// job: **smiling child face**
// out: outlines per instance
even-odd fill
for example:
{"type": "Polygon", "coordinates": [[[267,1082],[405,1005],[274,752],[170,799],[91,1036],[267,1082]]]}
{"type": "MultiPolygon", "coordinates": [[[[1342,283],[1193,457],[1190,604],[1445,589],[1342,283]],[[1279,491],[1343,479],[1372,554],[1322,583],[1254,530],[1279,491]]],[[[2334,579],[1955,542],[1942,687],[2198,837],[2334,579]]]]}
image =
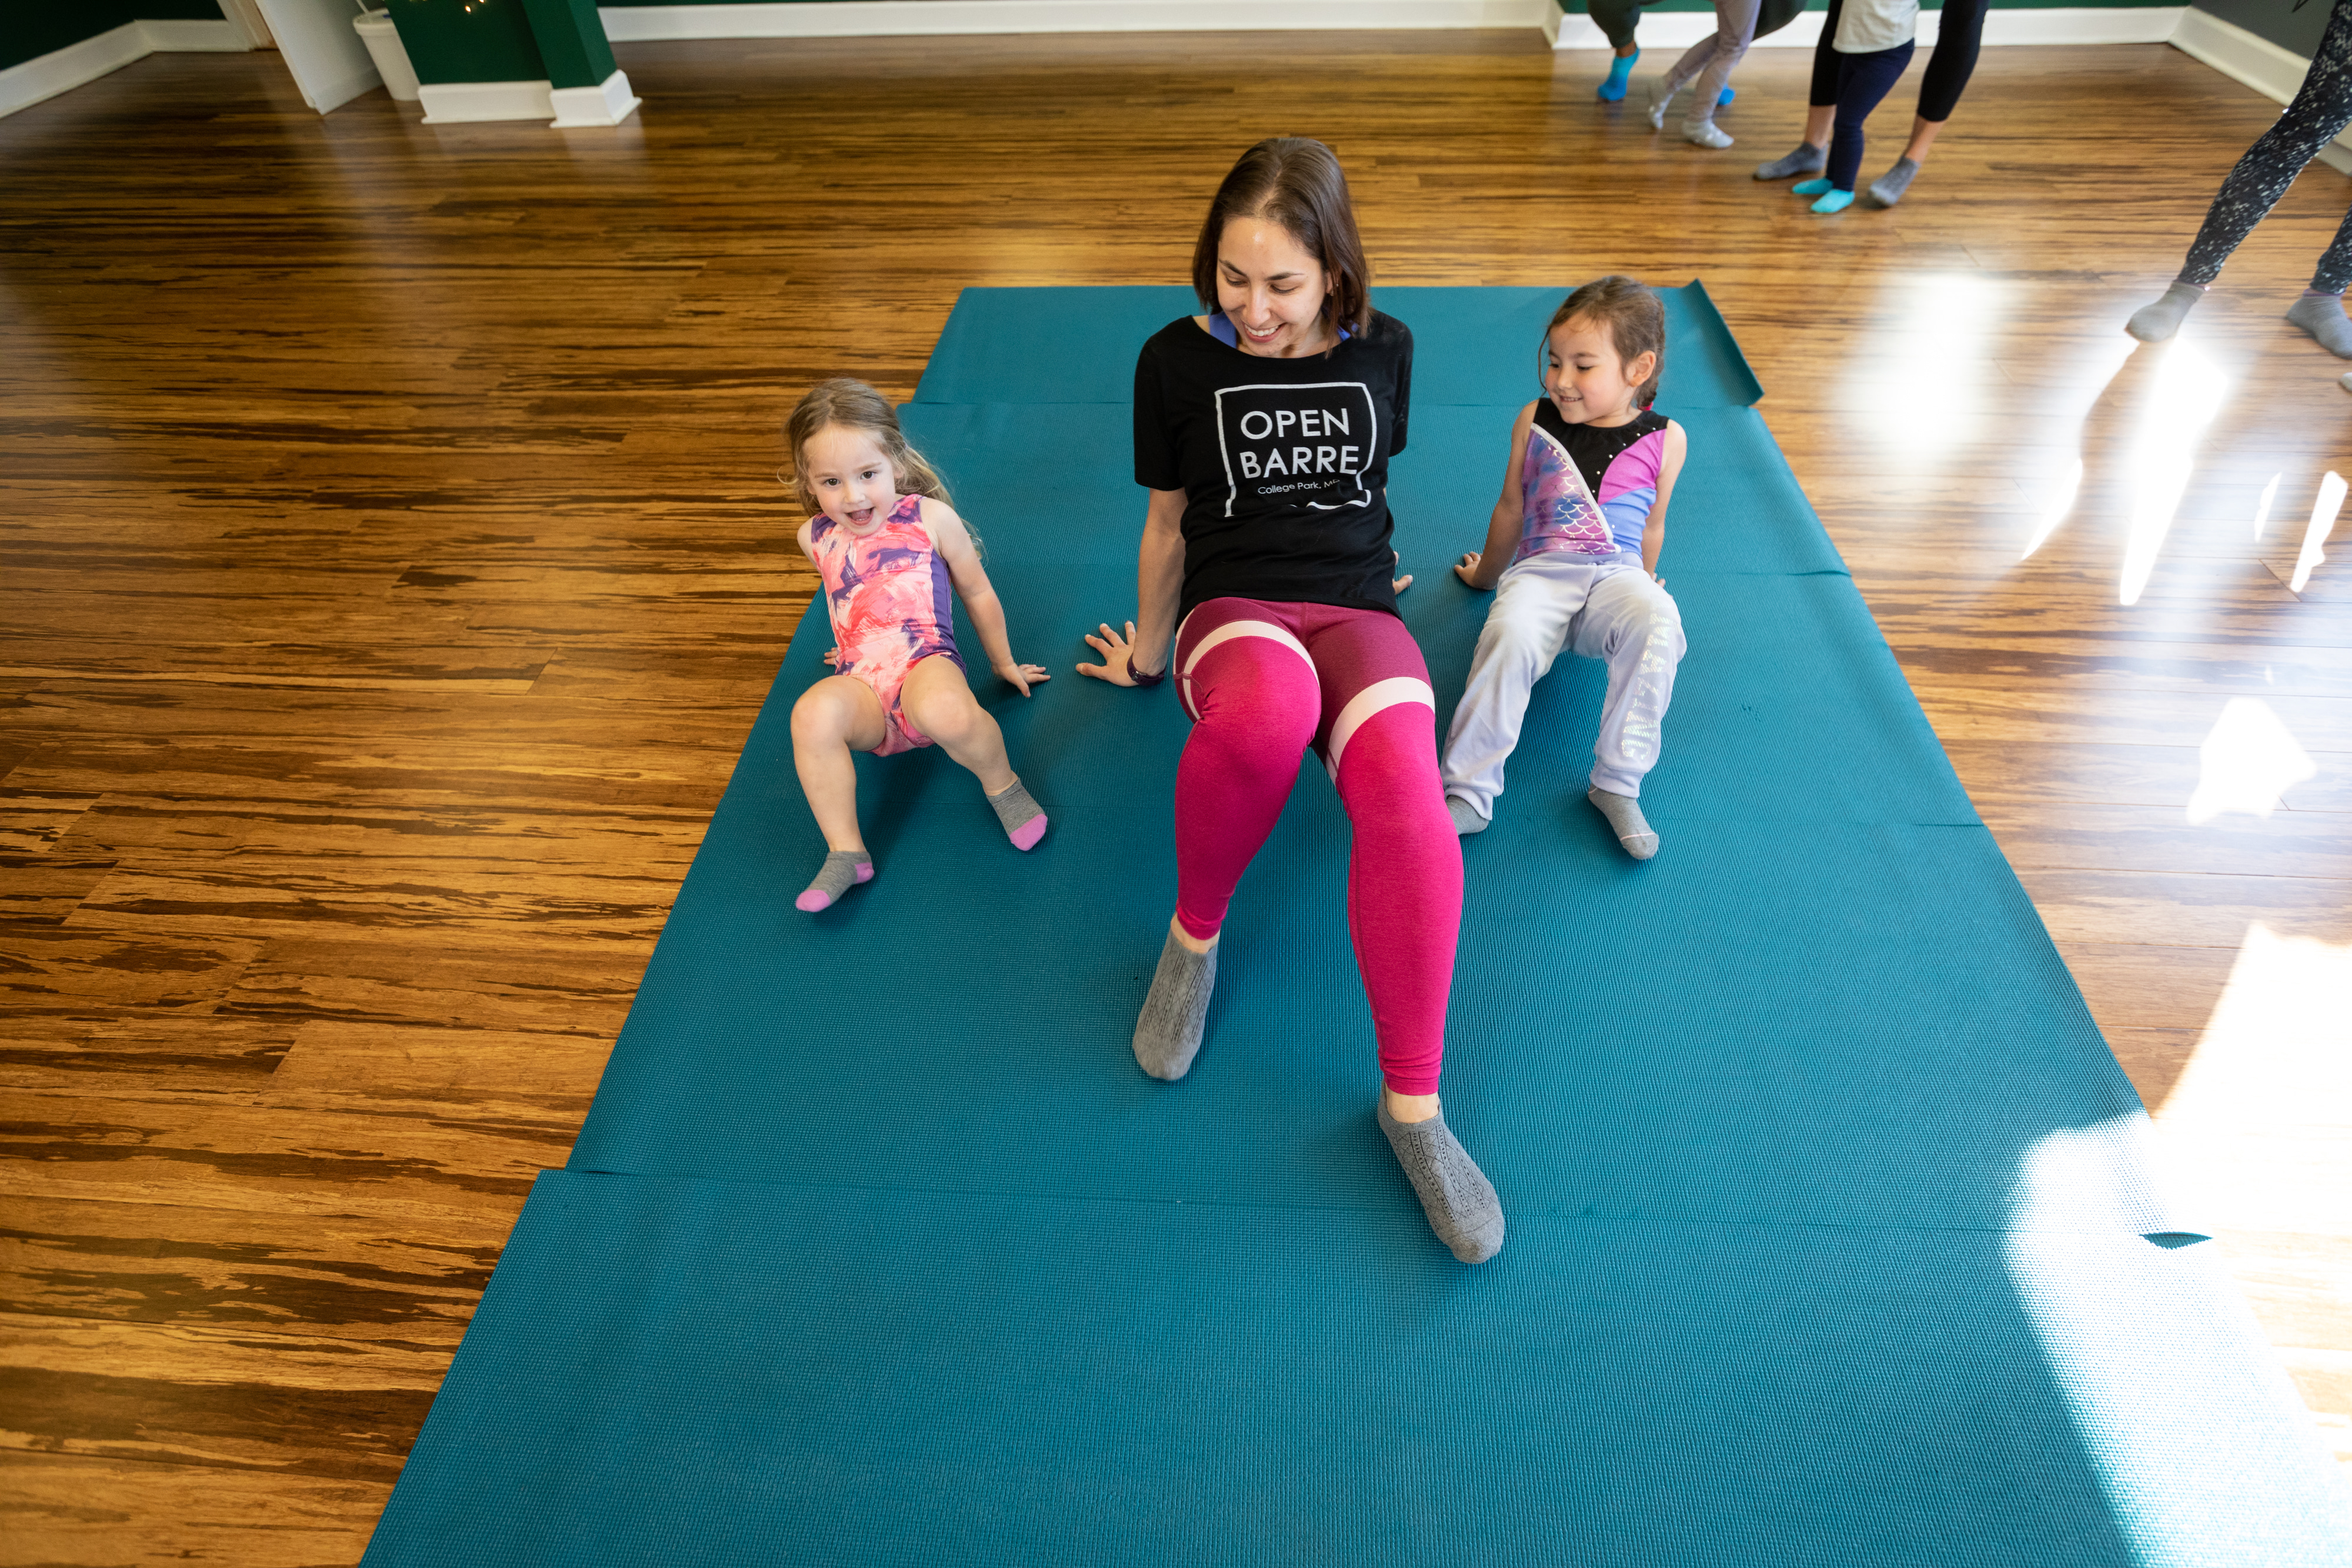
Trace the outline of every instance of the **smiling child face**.
{"type": "Polygon", "coordinates": [[[866,432],[829,423],[806,440],[799,455],[801,479],[826,516],[855,532],[866,532],[883,521],[900,498],[894,466],[879,444],[866,432]]]}
{"type": "Polygon", "coordinates": [[[1654,357],[1647,352],[1637,356],[1629,366],[1621,357],[1607,324],[1574,316],[1549,332],[1544,388],[1565,423],[1609,425],[1622,423],[1636,413],[1635,393],[1654,368],[1654,357]]]}

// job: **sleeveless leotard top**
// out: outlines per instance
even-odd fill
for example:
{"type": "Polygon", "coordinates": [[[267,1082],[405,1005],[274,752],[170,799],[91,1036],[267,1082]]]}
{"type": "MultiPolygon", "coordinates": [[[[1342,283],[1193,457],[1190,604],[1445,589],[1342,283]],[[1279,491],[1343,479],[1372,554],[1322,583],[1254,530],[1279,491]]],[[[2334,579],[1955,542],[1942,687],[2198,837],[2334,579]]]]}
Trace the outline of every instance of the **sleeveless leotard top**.
{"type": "Polygon", "coordinates": [[[1562,552],[1604,558],[1641,550],[1643,532],[1655,503],[1667,419],[1646,410],[1624,424],[1608,428],[1566,423],[1548,398],[1538,402],[1521,466],[1523,506],[1522,535],[1513,562],[1543,553],[1562,552]]]}
{"type": "Polygon", "coordinates": [[[920,522],[920,496],[905,496],[878,528],[860,537],[820,513],[811,531],[811,551],[824,580],[830,619],[840,653],[838,673],[902,673],[922,658],[941,653],[955,657],[950,576],[920,522]]]}

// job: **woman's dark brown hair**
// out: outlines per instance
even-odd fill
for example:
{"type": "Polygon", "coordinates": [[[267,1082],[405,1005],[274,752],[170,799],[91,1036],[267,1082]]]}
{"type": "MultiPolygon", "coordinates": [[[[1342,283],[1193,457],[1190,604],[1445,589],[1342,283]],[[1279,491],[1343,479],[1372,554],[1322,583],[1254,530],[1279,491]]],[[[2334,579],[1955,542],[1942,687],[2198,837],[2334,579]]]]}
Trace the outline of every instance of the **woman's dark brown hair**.
{"type": "Polygon", "coordinates": [[[1264,140],[1245,152],[1218,188],[1196,245],[1192,276],[1197,296],[1208,312],[1218,311],[1218,249],[1223,230],[1233,219],[1264,215],[1277,224],[1322,265],[1328,287],[1322,313],[1327,322],[1361,339],[1370,327],[1369,272],[1344,177],[1337,157],[1327,145],[1310,139],[1286,137],[1264,140]]]}
{"type": "Polygon", "coordinates": [[[1546,329],[1547,340],[1552,329],[1573,318],[1607,329],[1622,364],[1629,365],[1644,351],[1656,356],[1650,376],[1636,388],[1636,402],[1644,410],[1654,402],[1664,369],[1665,348],[1665,320],[1662,303],[1654,292],[1631,277],[1610,275],[1576,288],[1555,311],[1546,329]]]}

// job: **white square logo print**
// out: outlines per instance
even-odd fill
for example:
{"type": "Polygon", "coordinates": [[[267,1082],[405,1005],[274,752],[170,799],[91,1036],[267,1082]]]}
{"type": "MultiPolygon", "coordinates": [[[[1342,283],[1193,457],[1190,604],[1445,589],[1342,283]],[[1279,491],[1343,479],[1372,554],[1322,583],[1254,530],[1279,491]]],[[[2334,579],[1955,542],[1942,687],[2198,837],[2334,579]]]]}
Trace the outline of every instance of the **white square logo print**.
{"type": "Polygon", "coordinates": [[[1229,495],[1224,515],[1233,517],[1235,502],[1245,497],[1277,505],[1302,503],[1318,510],[1334,510],[1367,505],[1371,497],[1361,477],[1378,449],[1375,407],[1368,386],[1356,381],[1301,384],[1257,384],[1222,388],[1216,394],[1220,443],[1229,495]]]}

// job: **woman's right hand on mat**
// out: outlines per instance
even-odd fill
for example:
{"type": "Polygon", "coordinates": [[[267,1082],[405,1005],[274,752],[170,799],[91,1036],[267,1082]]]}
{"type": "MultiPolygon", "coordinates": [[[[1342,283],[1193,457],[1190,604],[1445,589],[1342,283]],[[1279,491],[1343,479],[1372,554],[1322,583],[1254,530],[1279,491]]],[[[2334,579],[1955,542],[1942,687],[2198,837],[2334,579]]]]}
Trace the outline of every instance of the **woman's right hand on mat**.
{"type": "Polygon", "coordinates": [[[1132,621],[1124,623],[1124,636],[1107,623],[1100,624],[1097,633],[1087,634],[1083,639],[1104,658],[1103,664],[1078,664],[1077,673],[1124,686],[1136,685],[1130,668],[1136,629],[1132,621]]]}

